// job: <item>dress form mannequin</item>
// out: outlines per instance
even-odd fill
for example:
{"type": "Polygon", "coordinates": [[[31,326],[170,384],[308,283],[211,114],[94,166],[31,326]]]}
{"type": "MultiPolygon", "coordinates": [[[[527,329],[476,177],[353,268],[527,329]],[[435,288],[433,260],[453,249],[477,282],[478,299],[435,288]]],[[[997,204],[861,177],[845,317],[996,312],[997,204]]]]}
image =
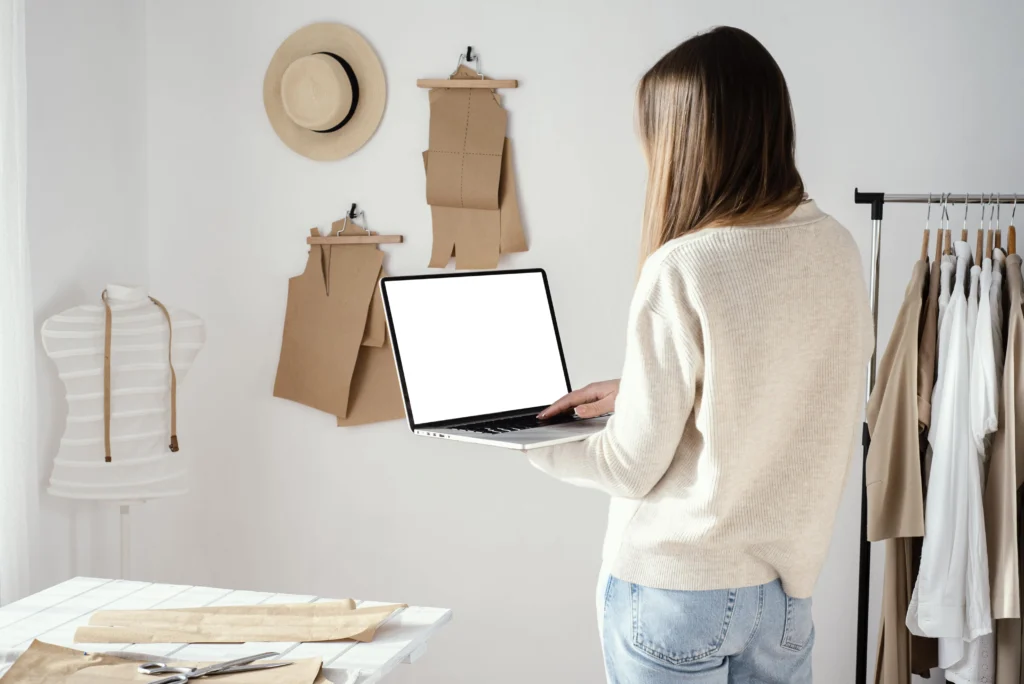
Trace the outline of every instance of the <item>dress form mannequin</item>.
{"type": "Polygon", "coordinates": [[[68,414],[65,432],[53,465],[49,493],[68,498],[127,502],[179,495],[187,492],[186,471],[183,454],[171,452],[171,363],[179,386],[206,339],[203,321],[189,312],[169,308],[171,331],[163,311],[148,296],[144,289],[119,285],[107,285],[107,300],[111,313],[110,390],[110,462],[106,461],[104,426],[104,360],[106,308],[98,295],[96,303],[78,306],[51,317],[42,326],[43,349],[56,365],[67,392],[68,414]],[[173,336],[169,363],[169,333],[173,336]]]}

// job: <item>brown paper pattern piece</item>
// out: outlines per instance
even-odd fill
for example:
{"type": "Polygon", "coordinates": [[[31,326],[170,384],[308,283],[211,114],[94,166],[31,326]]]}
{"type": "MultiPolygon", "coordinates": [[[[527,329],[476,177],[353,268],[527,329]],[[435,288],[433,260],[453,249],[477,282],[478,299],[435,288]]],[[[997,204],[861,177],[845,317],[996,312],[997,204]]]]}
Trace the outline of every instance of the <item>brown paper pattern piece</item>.
{"type": "MultiPolygon", "coordinates": [[[[443,268],[447,265],[451,257],[455,256],[457,269],[492,269],[497,267],[501,250],[501,211],[431,206],[433,234],[433,246],[429,266],[443,268]]],[[[513,215],[518,225],[518,207],[513,215]]],[[[510,226],[510,236],[514,236],[515,228],[510,226]]],[[[521,237],[522,230],[520,225],[518,231],[521,237]]],[[[514,183],[510,189],[514,194],[514,183]]],[[[510,212],[510,224],[513,217],[510,212]]]]}
{"type": "Polygon", "coordinates": [[[516,252],[524,252],[528,249],[521,221],[516,188],[512,152],[512,142],[506,137],[504,144],[500,185],[500,252],[504,254],[516,252]]]}
{"type": "Polygon", "coordinates": [[[384,345],[386,337],[386,318],[379,283],[380,278],[385,276],[382,268],[372,295],[364,336],[361,343],[363,346],[380,347],[384,345]]]}
{"type": "MultiPolygon", "coordinates": [[[[430,91],[431,115],[430,149],[422,153],[428,186],[428,202],[431,206],[433,241],[429,267],[444,268],[454,256],[457,269],[491,269],[497,267],[500,254],[526,251],[527,247],[518,204],[510,139],[502,138],[497,191],[497,211],[489,204],[484,208],[471,208],[465,203],[453,204],[431,191],[440,176],[457,177],[464,181],[468,176],[463,169],[454,169],[446,154],[437,152],[456,145],[459,130],[469,137],[483,130],[468,126],[460,128],[461,123],[452,112],[455,100],[448,97],[454,90],[436,89],[430,91]]],[[[484,90],[470,90],[491,99],[487,102],[503,112],[497,92],[484,90]]],[[[452,78],[458,79],[478,78],[480,74],[462,65],[452,78]]],[[[474,182],[480,184],[493,182],[493,177],[479,173],[474,182]]],[[[487,146],[495,144],[496,140],[488,129],[487,146]]],[[[473,101],[463,99],[468,110],[472,110],[473,101]]]]}
{"type": "MultiPolygon", "coordinates": [[[[430,95],[430,111],[429,150],[431,161],[427,174],[426,190],[428,205],[483,209],[498,209],[502,154],[507,123],[507,113],[497,101],[493,91],[476,89],[435,89],[430,95]]],[[[470,69],[460,68],[455,78],[475,78],[479,75],[470,69]]]]}
{"type": "MultiPolygon", "coordinates": [[[[175,610],[101,611],[93,615],[88,626],[79,627],[75,634],[75,641],[85,643],[241,643],[253,641],[280,642],[313,642],[343,640],[372,641],[377,628],[395,611],[406,606],[398,604],[364,608],[325,610],[304,610],[297,608],[287,614],[271,615],[257,611],[250,613],[218,613],[207,611],[201,613],[175,610]]],[[[312,608],[319,604],[296,604],[312,608]]]]}
{"type": "MultiPolygon", "coordinates": [[[[290,279],[288,301],[274,396],[291,400],[342,417],[347,415],[351,384],[360,348],[366,333],[370,307],[384,255],[374,244],[364,245],[335,245],[311,246],[305,271],[290,279]]],[[[350,222],[345,232],[364,233],[350,222]]],[[[334,233],[341,227],[336,223],[334,233]]]]}
{"type": "MultiPolygon", "coordinates": [[[[384,338],[379,346],[363,344],[360,349],[350,391],[349,411],[346,417],[337,417],[337,424],[340,428],[405,418],[405,409],[390,340],[385,329],[384,338]]],[[[380,299],[380,289],[378,285],[367,324],[368,331],[376,314],[384,321],[383,303],[380,299]],[[375,313],[374,308],[380,304],[379,314],[375,313]]],[[[380,276],[385,277],[386,273],[382,270],[380,276]]]]}

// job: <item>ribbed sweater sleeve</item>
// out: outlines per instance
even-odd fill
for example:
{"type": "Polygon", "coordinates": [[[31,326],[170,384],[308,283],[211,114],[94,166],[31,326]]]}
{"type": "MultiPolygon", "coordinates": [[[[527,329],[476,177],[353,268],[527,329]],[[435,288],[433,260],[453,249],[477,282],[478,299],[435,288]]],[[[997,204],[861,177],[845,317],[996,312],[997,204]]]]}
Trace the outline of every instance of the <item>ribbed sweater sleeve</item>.
{"type": "Polygon", "coordinates": [[[605,429],[585,440],[530,452],[531,462],[544,472],[572,484],[598,489],[616,497],[638,499],[647,495],[663,476],[674,458],[693,406],[697,373],[700,361],[700,344],[694,337],[700,328],[692,324],[695,317],[682,309],[679,294],[680,286],[663,277],[659,261],[648,265],[641,277],[630,311],[624,364],[614,413],[605,429]]]}

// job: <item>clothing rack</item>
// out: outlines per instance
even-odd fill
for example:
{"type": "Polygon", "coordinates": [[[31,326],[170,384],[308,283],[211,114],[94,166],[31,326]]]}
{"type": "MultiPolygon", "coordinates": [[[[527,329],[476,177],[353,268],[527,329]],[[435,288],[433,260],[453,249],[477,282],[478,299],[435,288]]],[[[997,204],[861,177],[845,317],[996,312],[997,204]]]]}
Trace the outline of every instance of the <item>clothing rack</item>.
{"type": "MultiPolygon", "coordinates": [[[[865,401],[866,406],[874,387],[876,377],[878,301],[881,233],[884,203],[938,204],[943,201],[947,204],[1016,204],[1019,195],[952,194],[948,193],[920,194],[894,194],[878,192],[861,192],[855,188],[854,203],[871,205],[872,235],[872,248],[870,282],[870,303],[874,332],[874,349],[868,366],[865,401]]],[[[863,452],[861,500],[859,581],[857,635],[856,650],[856,684],[867,684],[867,656],[868,608],[870,588],[870,566],[871,546],[867,539],[866,461],[870,440],[866,421],[863,426],[862,437],[863,452]]]]}

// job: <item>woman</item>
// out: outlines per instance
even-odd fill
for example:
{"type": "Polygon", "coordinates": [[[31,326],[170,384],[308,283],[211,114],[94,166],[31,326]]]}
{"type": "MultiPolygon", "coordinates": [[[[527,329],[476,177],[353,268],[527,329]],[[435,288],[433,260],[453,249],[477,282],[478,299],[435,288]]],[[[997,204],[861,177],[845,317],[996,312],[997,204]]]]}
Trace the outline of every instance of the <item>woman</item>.
{"type": "Polygon", "coordinates": [[[645,258],[630,310],[622,380],[597,383],[567,395],[541,414],[542,418],[573,409],[582,417],[616,411],[604,431],[584,441],[537,451],[530,459],[542,470],[565,481],[602,490],[612,495],[599,600],[608,681],[624,684],[759,682],[765,684],[811,683],[812,618],[810,597],[826,553],[862,414],[864,370],[872,348],[872,327],[858,249],[847,230],[807,199],[795,162],[795,138],[789,93],[779,66],[755,38],[736,28],[718,28],[682,43],[651,68],[638,84],[637,125],[649,168],[642,247],[645,258]]]}

